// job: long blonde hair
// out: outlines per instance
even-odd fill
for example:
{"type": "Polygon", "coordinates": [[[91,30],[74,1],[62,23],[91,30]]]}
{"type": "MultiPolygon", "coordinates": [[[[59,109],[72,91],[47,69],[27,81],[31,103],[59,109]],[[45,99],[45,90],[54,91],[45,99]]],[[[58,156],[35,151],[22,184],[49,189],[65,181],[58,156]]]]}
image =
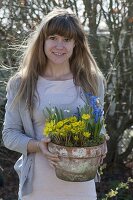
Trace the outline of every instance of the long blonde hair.
{"type": "Polygon", "coordinates": [[[19,87],[17,94],[15,98],[15,103],[22,98],[26,99],[26,104],[30,111],[33,109],[34,101],[33,102],[34,97],[34,93],[36,89],[37,80],[39,75],[43,75],[44,71],[45,71],[47,59],[44,50],[44,46],[46,38],[50,35],[55,34],[70,38],[73,38],[75,42],[75,46],[73,50],[73,53],[70,59],[70,69],[73,75],[75,85],[81,86],[86,92],[89,91],[96,95],[98,94],[98,84],[97,80],[98,76],[102,74],[97,65],[90,51],[86,34],[79,20],[76,15],[66,10],[62,9],[56,8],[45,17],[44,18],[41,23],[28,39],[26,52],[25,50],[22,61],[20,65],[19,71],[17,73],[21,79],[19,87]]]}

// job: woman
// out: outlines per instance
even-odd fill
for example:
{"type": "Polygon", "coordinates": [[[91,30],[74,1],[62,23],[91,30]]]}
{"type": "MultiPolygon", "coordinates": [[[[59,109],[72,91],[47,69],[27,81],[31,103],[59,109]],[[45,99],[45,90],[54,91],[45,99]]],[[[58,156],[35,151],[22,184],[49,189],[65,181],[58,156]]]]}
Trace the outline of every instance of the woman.
{"type": "Polygon", "coordinates": [[[29,39],[27,48],[24,54],[20,69],[14,77],[8,82],[7,91],[7,99],[6,110],[3,133],[3,140],[6,147],[14,151],[20,152],[22,155],[15,165],[15,169],[19,176],[19,199],[24,200],[52,200],[56,199],[65,200],[96,200],[96,193],[94,180],[80,183],[81,182],[66,182],[57,178],[53,167],[58,164],[59,159],[58,156],[49,152],[47,147],[50,140],[43,137],[43,130],[45,122],[45,118],[43,114],[43,109],[50,104],[64,109],[70,108],[74,114],[77,107],[84,105],[84,91],[92,93],[99,96],[102,104],[104,100],[104,91],[103,76],[98,67],[90,51],[85,33],[78,19],[74,14],[62,9],[55,9],[47,15],[37,29],[29,39]]]}

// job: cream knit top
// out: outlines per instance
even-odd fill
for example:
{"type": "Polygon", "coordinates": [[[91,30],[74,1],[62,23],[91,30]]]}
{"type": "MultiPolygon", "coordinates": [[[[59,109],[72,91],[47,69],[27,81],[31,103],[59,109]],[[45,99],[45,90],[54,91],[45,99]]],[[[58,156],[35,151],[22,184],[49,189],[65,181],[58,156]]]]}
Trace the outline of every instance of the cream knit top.
{"type": "MultiPolygon", "coordinates": [[[[54,169],[49,164],[48,160],[40,153],[36,153],[35,157],[35,161],[33,181],[33,192],[30,194],[21,198],[24,200],[96,200],[96,196],[95,185],[94,180],[85,182],[69,182],[61,180],[56,177],[54,169]]],[[[35,107],[33,113],[33,124],[37,139],[43,139],[43,130],[45,123],[45,117],[42,111],[47,107],[51,107],[51,108],[55,106],[64,109],[66,112],[66,115],[70,115],[76,113],[77,107],[85,105],[80,95],[81,91],[80,87],[76,87],[73,82],[73,79],[61,81],[54,81],[45,79],[42,77],[40,75],[37,84],[37,90],[39,97],[35,102],[35,107]],[[70,109],[71,113],[67,112],[68,109],[70,109]]]]}

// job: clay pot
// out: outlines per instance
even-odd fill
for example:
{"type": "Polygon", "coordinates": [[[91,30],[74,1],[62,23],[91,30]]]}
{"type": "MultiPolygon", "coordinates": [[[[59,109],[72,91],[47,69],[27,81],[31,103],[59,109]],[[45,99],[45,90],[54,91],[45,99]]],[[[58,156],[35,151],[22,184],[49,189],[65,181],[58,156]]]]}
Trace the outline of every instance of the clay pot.
{"type": "Polygon", "coordinates": [[[101,156],[106,154],[107,153],[106,144],[104,143],[98,146],[90,147],[68,147],[57,145],[53,143],[50,142],[48,145],[48,148],[51,153],[54,153],[59,155],[60,160],[58,164],[55,168],[56,176],[60,179],[67,181],[75,182],[79,182],[88,181],[94,179],[96,175],[98,168],[100,164],[101,156]]]}

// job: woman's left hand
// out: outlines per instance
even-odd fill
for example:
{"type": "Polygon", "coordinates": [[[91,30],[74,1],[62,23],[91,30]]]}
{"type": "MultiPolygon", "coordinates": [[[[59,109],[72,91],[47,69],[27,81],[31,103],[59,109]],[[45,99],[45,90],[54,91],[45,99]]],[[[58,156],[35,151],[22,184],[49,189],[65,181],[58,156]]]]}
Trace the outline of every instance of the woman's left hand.
{"type": "Polygon", "coordinates": [[[104,143],[104,153],[105,154],[101,155],[100,164],[103,164],[103,160],[104,160],[107,154],[107,150],[108,152],[107,147],[107,142],[106,141],[110,139],[108,138],[107,137],[104,143]]]}

